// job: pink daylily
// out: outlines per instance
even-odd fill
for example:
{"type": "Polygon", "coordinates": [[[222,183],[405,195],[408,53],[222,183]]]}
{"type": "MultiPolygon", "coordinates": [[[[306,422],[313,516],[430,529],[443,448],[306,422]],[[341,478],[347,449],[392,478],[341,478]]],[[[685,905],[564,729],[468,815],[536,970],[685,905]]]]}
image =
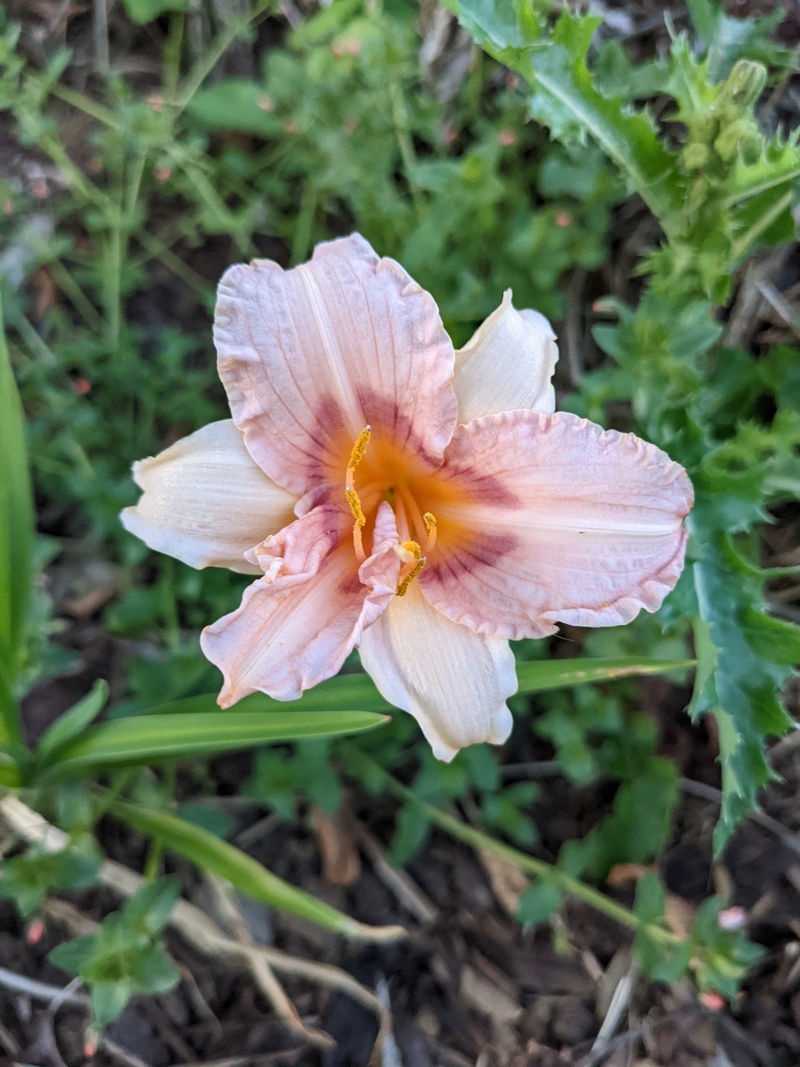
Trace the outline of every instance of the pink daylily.
{"type": "Polygon", "coordinates": [[[518,687],[509,639],[552,635],[558,621],[580,626],[615,626],[658,608],[682,571],[687,536],[682,523],[694,499],[685,471],[654,445],[554,409],[555,334],[542,315],[512,308],[510,292],[464,348],[455,352],[433,301],[395,261],[379,257],[362,237],[356,235],[317,246],[311,261],[288,272],[269,260],[231,267],[220,282],[215,327],[220,372],[233,418],[211,424],[133,467],[143,497],[122,515],[124,526],[148,544],[195,567],[223,566],[260,575],[245,592],[239,608],[202,631],[201,648],[225,676],[218,703],[225,708],[256,690],[287,701],[337,672],[354,646],[385,699],[415,716],[438,757],[447,761],[468,744],[505,741],[512,726],[506,700],[518,687]]]}

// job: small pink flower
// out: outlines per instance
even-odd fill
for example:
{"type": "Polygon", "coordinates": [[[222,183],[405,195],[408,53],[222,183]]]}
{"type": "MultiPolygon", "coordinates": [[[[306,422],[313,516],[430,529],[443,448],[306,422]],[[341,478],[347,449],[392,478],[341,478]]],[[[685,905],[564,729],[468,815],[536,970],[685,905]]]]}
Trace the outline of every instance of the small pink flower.
{"type": "Polygon", "coordinates": [[[727,1001],[717,992],[708,990],[700,994],[699,999],[700,1003],[709,1011],[717,1013],[725,1009],[727,1001]]]}
{"type": "Polygon", "coordinates": [[[514,145],[518,142],[519,136],[516,130],[509,128],[502,128],[498,134],[498,141],[502,146],[509,147],[514,145]]]}
{"type": "Polygon", "coordinates": [[[34,946],[39,944],[42,940],[46,931],[45,925],[42,919],[36,918],[31,922],[26,931],[26,940],[29,945],[34,946]]]}
{"type": "Polygon", "coordinates": [[[747,911],[741,906],[733,906],[721,911],[718,916],[718,923],[721,929],[725,931],[737,931],[743,928],[747,925],[748,919],[747,911]]]}
{"type": "Polygon", "coordinates": [[[219,702],[225,708],[258,689],[283,701],[336,674],[354,646],[385,699],[416,716],[437,757],[448,760],[468,744],[505,741],[513,723],[505,702],[518,686],[509,640],[555,634],[558,621],[580,626],[615,626],[658,608],[682,571],[686,538],[682,523],[692,504],[692,487],[683,469],[653,445],[565,413],[554,414],[555,335],[544,316],[512,307],[510,291],[465,347],[455,352],[433,301],[394,260],[379,258],[364,239],[356,235],[317,246],[311,261],[288,272],[269,260],[231,267],[220,282],[214,329],[221,373],[233,419],[210,424],[133,469],[144,495],[122,515],[124,526],[151,546],[197,567],[216,565],[256,574],[238,609],[204,630],[201,647],[225,676],[219,702]]]}

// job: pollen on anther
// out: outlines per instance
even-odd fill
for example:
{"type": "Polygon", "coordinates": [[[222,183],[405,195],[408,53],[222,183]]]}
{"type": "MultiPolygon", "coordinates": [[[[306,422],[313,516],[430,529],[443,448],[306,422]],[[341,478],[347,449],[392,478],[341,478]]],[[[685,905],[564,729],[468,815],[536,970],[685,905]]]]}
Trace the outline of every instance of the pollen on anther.
{"type": "Polygon", "coordinates": [[[364,514],[360,499],[355,489],[350,487],[345,487],[345,495],[355,522],[361,527],[365,526],[366,522],[366,518],[364,514]]]}
{"type": "Polygon", "coordinates": [[[370,439],[371,431],[371,426],[366,425],[359,434],[352,448],[348,464],[348,470],[354,471],[364,457],[370,439]]]}
{"type": "Polygon", "coordinates": [[[428,536],[426,544],[426,551],[432,551],[436,544],[438,532],[436,517],[430,512],[424,512],[423,519],[428,536]]]}
{"type": "Polygon", "coordinates": [[[404,596],[413,581],[423,568],[426,562],[426,558],[422,556],[416,560],[411,569],[405,576],[401,578],[396,591],[396,596],[404,596]]]}

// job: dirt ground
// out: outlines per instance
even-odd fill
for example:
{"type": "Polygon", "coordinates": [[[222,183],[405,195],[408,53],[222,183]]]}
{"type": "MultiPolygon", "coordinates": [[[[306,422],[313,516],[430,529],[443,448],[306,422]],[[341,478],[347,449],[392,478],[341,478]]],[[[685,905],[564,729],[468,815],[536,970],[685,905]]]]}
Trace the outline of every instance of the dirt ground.
{"type": "MultiPolygon", "coordinates": [[[[640,700],[658,717],[665,753],[678,760],[684,788],[673,841],[658,865],[670,891],[673,920],[686,922],[703,899],[720,888],[747,911],[750,935],[767,949],[736,1004],[699,1000],[686,983],[660,988],[639,975],[631,959],[629,934],[584,905],[569,904],[552,927],[524,934],[508,912],[519,889],[511,873],[438,833],[402,873],[387,867],[383,845],[390,832],[393,805],[352,794],[334,825],[318,814],[293,826],[232,795],[250,768],[246,754],[220,758],[211,765],[219,796],[235,820],[234,841],[276,873],[370,924],[402,924],[409,937],[392,945],[360,947],[245,899],[224,906],[187,866],[180,866],[190,899],[236,937],[280,948],[301,960],[336,965],[377,995],[391,1016],[391,1034],[374,1050],[379,1025],[375,1012],[306,974],[288,978],[286,988],[304,1025],[326,1031],[337,1043],[327,1050],[315,1049],[289,1031],[240,965],[205,955],[171,931],[168,945],[185,978],[173,992],[159,998],[134,1000],[110,1031],[96,1064],[166,1067],[177,1064],[366,1066],[369,1062],[410,1067],[441,1065],[670,1067],[792,1067],[800,1061],[800,840],[796,797],[800,780],[800,746],[793,736],[776,746],[773,758],[784,779],[764,794],[764,815],[744,823],[719,864],[711,863],[711,835],[717,815],[714,734],[677,713],[687,695],[662,681],[649,680],[639,685],[640,700]]],[[[87,1011],[64,1004],[55,1014],[25,992],[0,987],[0,1043],[12,1063],[59,1067],[82,1064],[87,1011]]],[[[10,903],[0,903],[0,967],[63,988],[66,977],[46,961],[47,952],[67,936],[82,933],[116,903],[110,892],[96,890],[66,894],[48,905],[44,933],[34,945],[10,903]]],[[[528,737],[524,755],[543,787],[533,815],[543,834],[541,855],[553,859],[562,840],[586,829],[607,809],[613,791],[606,783],[579,790],[556,775],[547,750],[531,751],[528,737]]],[[[99,833],[109,858],[141,871],[146,844],[106,819],[99,833]]],[[[636,871],[616,871],[610,893],[630,904],[636,871]]]]}

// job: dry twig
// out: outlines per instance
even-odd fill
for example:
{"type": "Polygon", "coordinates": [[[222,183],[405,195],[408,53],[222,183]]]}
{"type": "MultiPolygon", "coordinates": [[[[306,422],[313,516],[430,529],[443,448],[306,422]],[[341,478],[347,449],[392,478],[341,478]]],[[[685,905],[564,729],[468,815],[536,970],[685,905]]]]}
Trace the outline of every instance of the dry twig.
{"type": "MultiPolygon", "coordinates": [[[[390,1021],[379,999],[368,989],[340,968],[297,958],[278,949],[243,943],[225,934],[198,908],[184,900],[179,900],[174,907],[169,920],[171,926],[200,953],[243,968],[261,988],[268,969],[303,978],[311,982],[346,994],[376,1014],[380,1023],[379,1041],[389,1031],[390,1021]]],[[[68,836],[13,796],[6,796],[0,802],[0,814],[15,833],[30,843],[34,843],[51,852],[62,851],[69,843],[68,836]]],[[[121,896],[130,898],[146,884],[140,875],[113,861],[104,861],[97,881],[121,896]]]]}

